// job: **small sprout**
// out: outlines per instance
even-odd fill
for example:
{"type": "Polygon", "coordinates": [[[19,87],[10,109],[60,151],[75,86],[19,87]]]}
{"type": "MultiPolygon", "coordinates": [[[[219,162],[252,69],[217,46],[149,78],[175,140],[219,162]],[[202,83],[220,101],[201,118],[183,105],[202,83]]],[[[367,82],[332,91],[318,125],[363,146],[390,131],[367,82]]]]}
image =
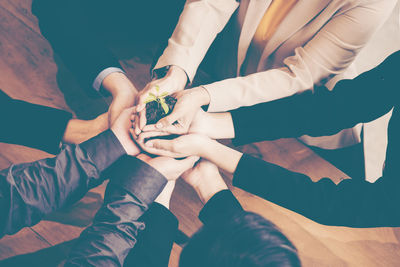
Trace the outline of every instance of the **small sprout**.
{"type": "MultiPolygon", "coordinates": [[[[169,108],[164,99],[168,94],[167,92],[164,92],[160,95],[156,95],[150,92],[148,97],[146,98],[145,103],[146,104],[155,101],[159,103],[163,109],[166,115],[169,111],[169,108]]],[[[158,85],[155,85],[155,86],[157,93],[158,93],[160,89],[158,85]]]]}
{"type": "Polygon", "coordinates": [[[165,98],[161,98],[159,103],[160,103],[162,108],[163,108],[165,114],[168,114],[169,110],[169,108],[164,99],[165,98]]]}

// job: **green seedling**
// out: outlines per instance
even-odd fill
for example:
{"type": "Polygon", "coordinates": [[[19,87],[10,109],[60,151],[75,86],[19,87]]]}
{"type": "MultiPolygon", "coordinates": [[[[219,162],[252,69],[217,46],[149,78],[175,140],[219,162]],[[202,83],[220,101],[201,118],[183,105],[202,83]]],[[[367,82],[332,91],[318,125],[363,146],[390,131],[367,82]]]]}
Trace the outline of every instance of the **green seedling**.
{"type": "Polygon", "coordinates": [[[169,108],[164,99],[168,94],[167,92],[163,92],[162,94],[159,94],[159,91],[160,89],[158,85],[154,86],[156,87],[157,95],[153,94],[154,93],[149,93],[149,95],[145,101],[145,104],[155,101],[159,103],[163,109],[166,115],[169,111],[169,108]]]}

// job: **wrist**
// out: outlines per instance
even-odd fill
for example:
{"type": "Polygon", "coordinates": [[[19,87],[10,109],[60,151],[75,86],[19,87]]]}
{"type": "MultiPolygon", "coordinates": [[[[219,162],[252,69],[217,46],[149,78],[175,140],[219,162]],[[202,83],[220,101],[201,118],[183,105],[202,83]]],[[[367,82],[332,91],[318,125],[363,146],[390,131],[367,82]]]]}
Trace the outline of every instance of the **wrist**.
{"type": "Polygon", "coordinates": [[[234,138],[235,134],[234,133],[234,128],[231,115],[229,112],[224,112],[222,113],[206,113],[205,118],[201,118],[205,120],[206,120],[204,128],[206,132],[206,135],[213,139],[230,139],[234,138]]]}
{"type": "Polygon", "coordinates": [[[173,78],[174,81],[176,81],[176,88],[179,88],[179,90],[183,90],[185,87],[187,83],[188,79],[186,72],[180,67],[175,65],[171,65],[166,75],[166,77],[171,78],[173,78]]]}
{"type": "Polygon", "coordinates": [[[198,147],[198,151],[197,156],[201,157],[202,158],[207,159],[211,161],[210,158],[212,158],[212,154],[218,142],[204,135],[202,135],[202,141],[201,141],[197,143],[198,147]]]}
{"type": "Polygon", "coordinates": [[[205,87],[201,86],[194,89],[195,90],[196,90],[197,97],[199,101],[200,107],[202,106],[209,105],[211,100],[210,98],[210,94],[208,92],[205,87]]]}
{"type": "Polygon", "coordinates": [[[136,88],[134,86],[128,78],[124,73],[116,72],[114,72],[105,77],[102,83],[102,87],[111,93],[113,97],[114,98],[118,96],[124,96],[122,97],[130,96],[134,96],[137,92],[136,88]]]}
{"type": "Polygon", "coordinates": [[[111,130],[114,134],[124,149],[126,153],[127,154],[131,156],[135,156],[139,154],[140,153],[140,149],[137,146],[131,139],[128,134],[125,134],[121,133],[121,131],[111,127],[111,130]]]}
{"type": "Polygon", "coordinates": [[[203,204],[206,204],[214,195],[223,190],[229,189],[225,183],[222,179],[222,177],[218,176],[220,177],[212,177],[213,181],[209,183],[200,183],[194,188],[203,204]]]}

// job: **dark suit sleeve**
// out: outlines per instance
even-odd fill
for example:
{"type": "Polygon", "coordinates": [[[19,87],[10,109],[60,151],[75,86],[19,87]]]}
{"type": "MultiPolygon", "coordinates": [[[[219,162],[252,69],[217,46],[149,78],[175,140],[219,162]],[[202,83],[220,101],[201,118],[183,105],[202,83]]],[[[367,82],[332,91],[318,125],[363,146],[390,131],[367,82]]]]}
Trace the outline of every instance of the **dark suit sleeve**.
{"type": "Polygon", "coordinates": [[[140,218],[163,189],[167,181],[158,171],[140,160],[133,157],[127,157],[121,159],[118,163],[113,165],[109,175],[111,177],[105,193],[104,203],[96,215],[92,225],[83,231],[70,254],[65,266],[123,266],[126,257],[131,249],[135,246],[139,230],[143,230],[145,226],[143,222],[139,220],[140,218]]]}
{"type": "MultiPolygon", "coordinates": [[[[104,2],[70,1],[48,0],[34,0],[32,4],[32,13],[37,16],[40,29],[44,37],[48,39],[54,50],[62,59],[69,70],[73,72],[81,86],[92,96],[96,96],[93,90],[88,90],[92,85],[97,75],[103,70],[109,67],[113,67],[122,68],[117,59],[107,47],[102,35],[92,17],[87,15],[86,10],[90,8],[96,12],[104,2]]],[[[103,18],[103,20],[108,20],[111,18],[103,18]]],[[[103,90],[104,94],[107,91],[103,90]]],[[[110,13],[114,12],[110,10],[110,13]]]]}
{"type": "Polygon", "coordinates": [[[212,197],[204,206],[199,215],[199,219],[206,225],[217,223],[220,224],[227,220],[233,219],[237,213],[243,212],[243,208],[239,202],[235,197],[230,190],[221,190],[212,197]]]}
{"type": "Polygon", "coordinates": [[[168,266],[173,243],[175,239],[178,229],[178,219],[165,207],[158,203],[153,203],[148,210],[140,219],[145,225],[145,229],[138,234],[138,240],[136,245],[129,253],[124,264],[125,267],[136,266],[157,267],[168,266]]]}
{"type": "Polygon", "coordinates": [[[0,175],[0,237],[9,234],[14,234],[22,228],[36,224],[46,215],[62,207],[75,202],[85,195],[87,191],[103,182],[101,173],[126,152],[110,129],[93,138],[79,145],[67,145],[56,157],[41,160],[30,163],[12,165],[7,169],[1,170],[0,175]],[[106,151],[108,153],[98,153],[106,151]]]}
{"type": "Polygon", "coordinates": [[[325,178],[315,182],[305,175],[292,172],[278,166],[244,154],[239,163],[233,179],[233,185],[279,205],[301,214],[321,224],[340,226],[359,227],[400,227],[400,215],[398,208],[400,201],[400,181],[397,176],[385,175],[374,183],[370,183],[366,181],[347,179],[336,185],[329,179],[325,178]]]}
{"type": "Polygon", "coordinates": [[[334,134],[345,128],[349,128],[360,122],[368,122],[380,117],[390,111],[395,103],[399,101],[398,94],[398,68],[400,64],[400,53],[398,52],[388,58],[377,68],[361,75],[353,80],[344,80],[339,82],[332,92],[323,87],[315,88],[314,92],[307,92],[278,100],[249,107],[245,107],[231,111],[235,132],[234,144],[240,145],[259,141],[290,137],[297,137],[307,134],[313,136],[321,136],[334,134]]]}
{"type": "Polygon", "coordinates": [[[52,154],[56,154],[60,152],[60,144],[67,125],[72,116],[72,114],[66,111],[44,106],[33,104],[23,101],[13,99],[0,90],[0,125],[2,126],[0,132],[0,142],[22,145],[42,150],[52,154]]]}

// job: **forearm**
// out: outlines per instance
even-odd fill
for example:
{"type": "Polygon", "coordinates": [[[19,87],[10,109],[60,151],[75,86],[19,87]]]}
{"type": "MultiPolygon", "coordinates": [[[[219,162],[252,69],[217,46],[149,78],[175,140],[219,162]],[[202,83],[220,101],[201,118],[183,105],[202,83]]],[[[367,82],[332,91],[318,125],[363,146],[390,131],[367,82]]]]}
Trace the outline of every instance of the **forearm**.
{"type": "Polygon", "coordinates": [[[108,184],[103,205],[96,215],[93,224],[82,233],[70,255],[65,266],[85,266],[89,265],[98,266],[123,266],[126,257],[131,249],[135,246],[138,233],[138,231],[144,229],[144,224],[139,219],[162,190],[167,181],[158,171],[136,158],[132,157],[124,157],[114,165],[109,172],[110,177],[110,183],[108,184]]]}
{"type": "Polygon", "coordinates": [[[200,110],[196,116],[190,127],[189,133],[193,133],[202,134],[207,136],[213,139],[229,139],[234,138],[234,127],[231,114],[229,112],[217,113],[210,113],[200,110]]]}
{"type": "Polygon", "coordinates": [[[387,19],[396,3],[395,0],[374,0],[365,2],[354,2],[341,9],[316,31],[315,35],[304,38],[309,41],[302,43],[297,43],[298,47],[293,50],[288,56],[274,63],[284,67],[280,68],[270,69],[245,76],[219,81],[205,86],[211,95],[209,110],[213,112],[229,110],[275,100],[292,95],[303,91],[312,89],[314,85],[324,83],[333,77],[341,74],[352,64],[358,53],[368,42],[375,32],[387,19]]]}
{"type": "Polygon", "coordinates": [[[2,214],[0,222],[0,236],[7,234],[12,234],[24,227],[34,225],[46,215],[62,207],[73,203],[79,199],[90,189],[102,183],[104,180],[101,175],[104,170],[125,153],[124,149],[111,131],[107,131],[80,145],[66,145],[64,149],[54,158],[45,159],[30,163],[14,165],[5,170],[1,171],[0,204],[2,207],[2,214]],[[107,151],[107,153],[98,153],[95,151],[107,151]]]}
{"type": "Polygon", "coordinates": [[[190,82],[192,82],[198,67],[203,59],[208,49],[217,35],[225,26],[239,4],[235,0],[219,1],[201,0],[203,1],[188,1],[183,10],[176,27],[168,43],[168,45],[159,59],[155,67],[157,69],[170,65],[176,65],[183,69],[186,73],[190,82]]]}
{"type": "Polygon", "coordinates": [[[133,249],[129,253],[125,261],[124,266],[135,266],[158,267],[168,266],[171,250],[178,231],[178,220],[167,208],[160,204],[154,202],[150,207],[148,211],[141,216],[139,220],[145,224],[145,229],[139,233],[137,243],[133,249]]]}
{"type": "Polygon", "coordinates": [[[3,126],[0,132],[0,142],[2,142],[23,145],[46,151],[47,153],[56,154],[60,151],[60,145],[64,133],[69,122],[72,117],[71,113],[66,111],[13,99],[1,91],[0,92],[0,113],[3,114],[0,118],[0,122],[3,126]]]}
{"type": "Polygon", "coordinates": [[[351,127],[358,123],[371,121],[389,112],[396,100],[396,79],[394,69],[400,61],[400,54],[396,53],[390,57],[382,64],[374,70],[363,74],[353,80],[340,81],[332,92],[323,87],[315,88],[314,93],[308,92],[270,102],[230,111],[235,129],[235,144],[241,144],[288,137],[296,137],[306,134],[313,136],[323,136],[333,134],[343,129],[351,127]]]}
{"type": "Polygon", "coordinates": [[[366,181],[360,181],[351,179],[343,181],[336,186],[328,177],[315,182],[308,177],[302,174],[291,172],[280,167],[246,155],[241,161],[234,175],[233,185],[259,196],[267,200],[301,214],[321,224],[340,226],[359,227],[384,227],[400,225],[400,214],[396,211],[399,198],[398,190],[399,186],[396,177],[384,177],[372,184],[366,181]]]}
{"type": "Polygon", "coordinates": [[[229,172],[234,173],[242,155],[242,153],[211,139],[209,139],[205,144],[201,145],[199,156],[208,160],[224,170],[229,172]]]}

